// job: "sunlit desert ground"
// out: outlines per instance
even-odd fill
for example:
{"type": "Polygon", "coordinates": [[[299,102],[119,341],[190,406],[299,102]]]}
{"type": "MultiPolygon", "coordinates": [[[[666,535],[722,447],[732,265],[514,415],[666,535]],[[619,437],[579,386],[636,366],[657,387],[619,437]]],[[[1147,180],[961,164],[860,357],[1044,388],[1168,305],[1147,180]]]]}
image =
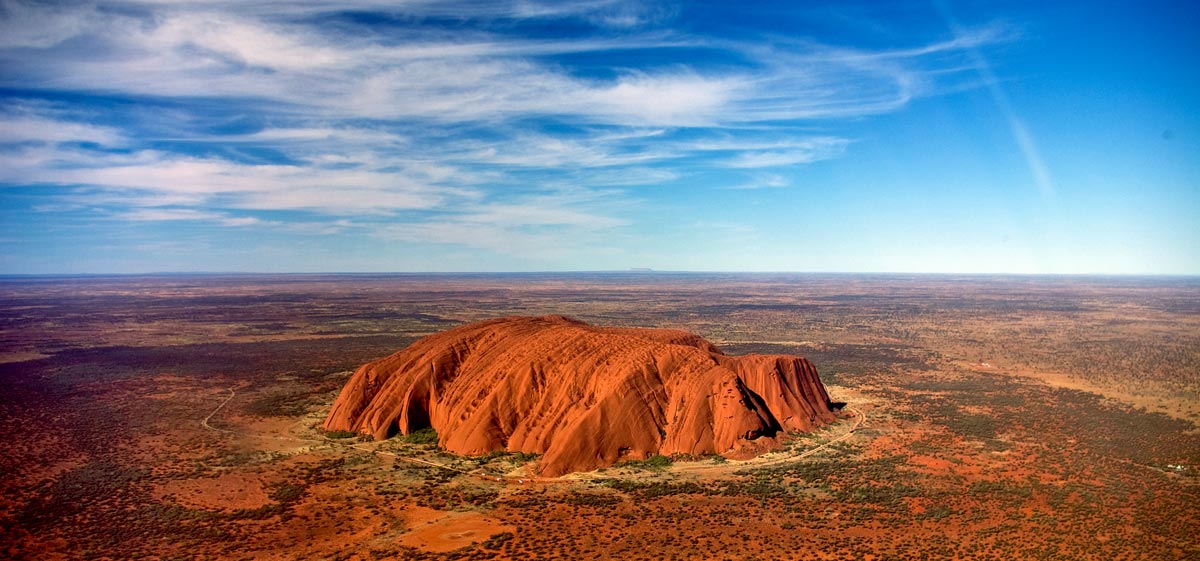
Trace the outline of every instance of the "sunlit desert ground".
{"type": "Polygon", "coordinates": [[[497,275],[185,276],[2,279],[0,283],[0,427],[5,445],[0,461],[0,556],[16,559],[997,559],[1194,559],[1200,557],[1200,430],[1200,280],[1147,278],[630,274],[497,275]],[[700,334],[729,354],[790,353],[812,359],[834,400],[845,403],[838,421],[813,434],[793,435],[780,450],[748,461],[680,457],[638,462],[553,479],[534,477],[536,458],[511,453],[461,458],[438,450],[427,432],[380,442],[321,431],[319,424],[353,369],[430,333],[493,316],[562,314],[600,325],[680,328],[700,334]]]}

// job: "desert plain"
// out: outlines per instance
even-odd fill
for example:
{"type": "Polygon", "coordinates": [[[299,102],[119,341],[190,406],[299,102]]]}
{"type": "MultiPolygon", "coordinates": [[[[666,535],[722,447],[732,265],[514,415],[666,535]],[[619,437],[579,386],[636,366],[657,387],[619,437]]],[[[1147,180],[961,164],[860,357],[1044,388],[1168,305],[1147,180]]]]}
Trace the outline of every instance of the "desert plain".
{"type": "Polygon", "coordinates": [[[719,274],[632,272],[584,274],[371,275],[173,275],[90,277],[6,277],[0,280],[0,557],[15,559],[627,559],[1104,559],[1200,559],[1200,279],[1179,277],[719,274]],[[495,316],[561,314],[600,326],[678,328],[706,337],[727,354],[796,354],[810,359],[839,409],[837,420],[812,433],[791,434],[777,450],[743,461],[717,457],[655,456],[561,477],[537,477],[537,455],[502,453],[462,457],[440,450],[432,430],[383,440],[322,430],[331,405],[354,369],[435,332],[495,316]]]}

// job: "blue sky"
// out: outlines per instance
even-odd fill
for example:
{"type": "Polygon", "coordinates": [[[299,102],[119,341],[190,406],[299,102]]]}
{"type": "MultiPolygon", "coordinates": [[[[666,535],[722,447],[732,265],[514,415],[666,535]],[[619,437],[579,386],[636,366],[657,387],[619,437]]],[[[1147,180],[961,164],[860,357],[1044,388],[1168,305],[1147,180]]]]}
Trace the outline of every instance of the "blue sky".
{"type": "Polygon", "coordinates": [[[951,2],[622,2],[231,1],[28,2],[0,0],[0,273],[125,273],[163,271],[523,271],[654,269],[720,271],[1200,274],[1200,36],[1195,2],[951,2]]]}

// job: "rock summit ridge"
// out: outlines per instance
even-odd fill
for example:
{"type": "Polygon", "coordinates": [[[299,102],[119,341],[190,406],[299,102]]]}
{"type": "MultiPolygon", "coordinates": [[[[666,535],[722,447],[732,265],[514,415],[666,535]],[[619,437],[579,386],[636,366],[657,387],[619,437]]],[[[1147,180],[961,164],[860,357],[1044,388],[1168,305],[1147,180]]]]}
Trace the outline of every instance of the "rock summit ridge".
{"type": "Polygon", "coordinates": [[[784,432],[808,432],[834,419],[829,398],[812,364],[803,357],[788,355],[727,356],[705,339],[681,330],[593,326],[564,316],[501,318],[476,322],[422,338],[402,351],[360,367],[342,390],[324,424],[325,429],[371,434],[377,440],[431,426],[438,432],[440,447],[457,454],[476,455],[498,450],[543,454],[537,468],[543,477],[595,469],[627,459],[642,459],[654,454],[718,455],[742,458],[773,447],[784,432]]]}

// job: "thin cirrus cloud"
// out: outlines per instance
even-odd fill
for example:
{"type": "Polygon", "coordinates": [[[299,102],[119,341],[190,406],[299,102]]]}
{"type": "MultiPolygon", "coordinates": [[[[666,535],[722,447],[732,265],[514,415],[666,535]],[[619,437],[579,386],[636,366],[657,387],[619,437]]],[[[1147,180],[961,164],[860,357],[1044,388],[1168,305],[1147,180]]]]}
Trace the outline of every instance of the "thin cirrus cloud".
{"type": "Polygon", "coordinates": [[[312,221],[333,223],[353,214],[372,215],[381,236],[496,250],[501,242],[542,249],[559,247],[540,237],[625,228],[634,222],[625,213],[641,200],[637,189],[715,170],[747,173],[746,185],[783,186],[780,170],[841,156],[853,141],[836,133],[812,134],[805,125],[898,110],[913,98],[960,86],[972,67],[969,52],[1013,38],[1001,27],[960,30],[953,39],[900,49],[865,50],[831,46],[812,40],[720,40],[671,27],[678,10],[646,7],[630,2],[332,2],[126,1],[67,6],[9,0],[0,5],[0,86],[19,92],[0,99],[0,183],[51,186],[42,203],[103,204],[111,217],[133,221],[206,220],[231,227],[286,227],[286,220],[260,217],[263,212],[304,211],[312,221]],[[569,21],[594,30],[567,38],[513,33],[508,29],[527,21],[569,21]],[[140,107],[113,117],[98,116],[87,96],[140,107]],[[600,69],[571,65],[578,54],[622,60],[600,69]],[[488,227],[491,237],[454,234],[455,226],[488,227]],[[345,14],[375,14],[389,25],[369,25],[345,14]],[[635,53],[654,53],[639,67],[635,53]]]}
{"type": "Polygon", "coordinates": [[[765,189],[782,188],[790,186],[791,182],[785,177],[781,175],[768,173],[755,176],[746,182],[725,187],[725,189],[734,190],[748,190],[765,189]]]}
{"type": "Polygon", "coordinates": [[[35,111],[18,109],[6,115],[0,115],[0,143],[16,144],[26,142],[49,143],[78,142],[87,142],[110,145],[118,145],[123,137],[119,130],[110,127],[98,126],[82,122],[64,120],[41,114],[35,111]]]}
{"type": "Polygon", "coordinates": [[[168,208],[139,208],[117,214],[114,218],[127,221],[149,221],[153,222],[174,221],[196,221],[215,222],[224,226],[250,226],[263,224],[262,220],[252,217],[232,217],[222,213],[201,211],[192,209],[168,208]]]}

